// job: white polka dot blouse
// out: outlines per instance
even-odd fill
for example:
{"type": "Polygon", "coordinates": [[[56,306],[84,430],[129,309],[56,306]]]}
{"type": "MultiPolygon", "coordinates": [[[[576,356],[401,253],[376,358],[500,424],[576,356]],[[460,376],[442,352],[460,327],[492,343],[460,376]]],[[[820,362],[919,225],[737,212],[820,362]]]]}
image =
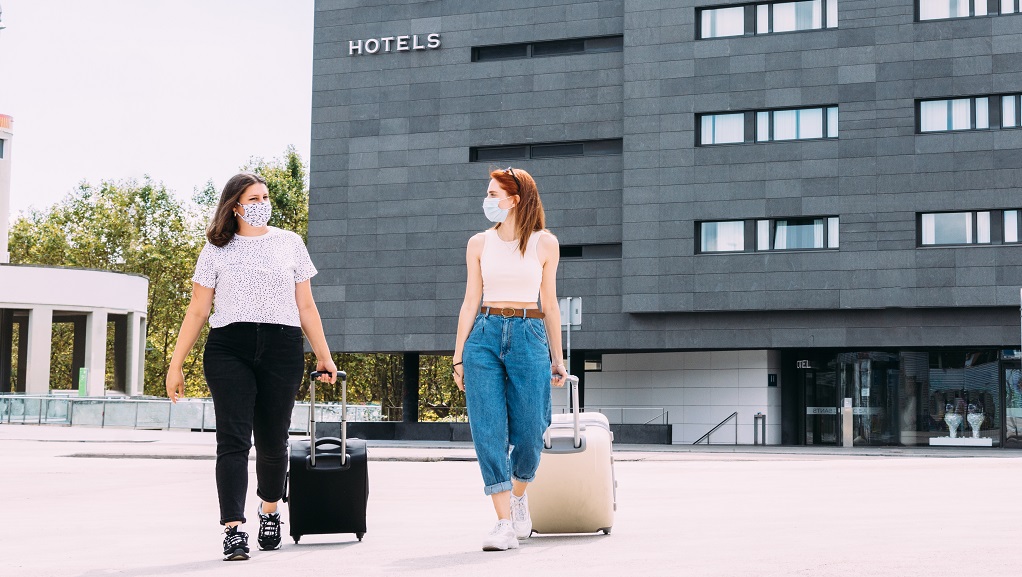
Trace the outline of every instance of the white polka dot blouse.
{"type": "Polygon", "coordinates": [[[209,319],[210,327],[217,328],[236,322],[273,323],[292,326],[301,326],[295,295],[295,285],[309,279],[318,272],[311,260],[307,249],[300,236],[293,232],[269,226],[269,231],[264,235],[252,237],[236,235],[222,248],[207,242],[199,255],[192,281],[215,290],[213,312],[209,319]]]}

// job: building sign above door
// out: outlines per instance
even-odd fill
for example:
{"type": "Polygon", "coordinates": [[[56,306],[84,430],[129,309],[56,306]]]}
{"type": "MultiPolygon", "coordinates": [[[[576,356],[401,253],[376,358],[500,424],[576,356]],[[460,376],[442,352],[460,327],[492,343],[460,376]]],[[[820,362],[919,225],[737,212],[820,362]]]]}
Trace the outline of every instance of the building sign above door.
{"type": "Polygon", "coordinates": [[[349,55],[356,55],[427,50],[436,49],[441,46],[440,33],[432,33],[427,35],[405,35],[389,37],[373,38],[362,40],[349,40],[349,55]]]}
{"type": "Polygon", "coordinates": [[[813,369],[817,368],[814,362],[810,360],[799,360],[798,359],[796,369],[813,369]]]}

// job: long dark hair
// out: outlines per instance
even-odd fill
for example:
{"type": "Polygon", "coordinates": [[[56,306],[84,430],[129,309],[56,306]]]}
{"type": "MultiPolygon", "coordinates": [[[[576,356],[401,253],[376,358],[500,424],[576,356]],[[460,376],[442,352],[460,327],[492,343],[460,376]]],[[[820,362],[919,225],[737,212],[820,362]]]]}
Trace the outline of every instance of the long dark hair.
{"type": "Polygon", "coordinates": [[[207,239],[212,244],[219,247],[225,246],[237,232],[238,226],[234,214],[234,208],[244,191],[250,186],[257,183],[266,185],[266,181],[260,176],[251,172],[242,172],[232,177],[225,185],[215,212],[206,232],[207,239]]]}
{"type": "MultiPolygon", "coordinates": [[[[531,233],[545,229],[545,215],[542,203],[539,196],[538,188],[532,176],[524,170],[515,168],[500,170],[492,170],[490,176],[497,181],[509,196],[517,195],[521,198],[515,208],[515,235],[519,240],[519,249],[524,257],[531,233]]],[[[500,228],[503,223],[498,223],[493,228],[500,228]]]]}

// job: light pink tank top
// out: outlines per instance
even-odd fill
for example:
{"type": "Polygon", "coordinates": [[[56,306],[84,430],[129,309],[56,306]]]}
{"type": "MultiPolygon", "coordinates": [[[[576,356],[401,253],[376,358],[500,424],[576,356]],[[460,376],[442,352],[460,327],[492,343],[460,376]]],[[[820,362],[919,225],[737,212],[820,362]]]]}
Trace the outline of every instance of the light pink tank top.
{"type": "Polygon", "coordinates": [[[544,231],[536,231],[530,235],[524,257],[519,249],[519,241],[507,242],[499,238],[495,229],[490,229],[484,232],[484,245],[480,259],[483,288],[483,302],[537,302],[542,278],[542,266],[538,258],[537,249],[539,240],[544,231]]]}

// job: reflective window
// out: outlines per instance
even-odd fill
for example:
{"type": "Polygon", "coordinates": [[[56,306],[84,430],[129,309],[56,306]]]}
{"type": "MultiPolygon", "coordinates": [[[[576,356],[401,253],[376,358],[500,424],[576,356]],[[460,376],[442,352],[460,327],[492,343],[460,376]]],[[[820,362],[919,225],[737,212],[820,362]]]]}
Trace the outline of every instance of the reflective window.
{"type": "Polygon", "coordinates": [[[970,97],[955,99],[919,101],[920,132],[925,132],[980,129],[989,128],[989,97],[970,97]]]}
{"type": "Polygon", "coordinates": [[[756,250],[762,251],[775,250],[795,250],[832,249],[839,248],[839,217],[804,217],[756,221],[757,239],[756,250]]]}
{"type": "Polygon", "coordinates": [[[762,111],[757,113],[756,128],[756,140],[760,142],[804,139],[831,138],[837,138],[838,106],[823,108],[814,108],[790,110],[762,111]]]}
{"type": "Polygon", "coordinates": [[[704,222],[700,224],[700,252],[728,252],[743,251],[745,247],[744,238],[745,221],[724,221],[720,222],[704,222]]]}
{"type": "Polygon", "coordinates": [[[708,144],[740,143],[745,141],[744,113],[733,113],[731,114],[715,114],[702,116],[700,126],[700,144],[708,144]]]}
{"type": "Polygon", "coordinates": [[[623,51],[623,35],[601,37],[581,38],[486,46],[477,46],[472,48],[472,62],[484,61],[514,59],[587,53],[623,51]]]}
{"type": "MultiPolygon", "coordinates": [[[[988,0],[919,0],[919,20],[927,20],[957,18],[964,18],[972,16],[988,16],[988,0]]],[[[1017,11],[1017,0],[999,0],[1000,13],[1005,14],[1017,11]]]]}
{"type": "Polygon", "coordinates": [[[1001,97],[1001,126],[1007,128],[1020,127],[1020,110],[1022,110],[1019,93],[1012,95],[1006,95],[1001,97]]]}
{"type": "Polygon", "coordinates": [[[745,10],[743,6],[725,8],[701,10],[701,38],[712,38],[744,35],[745,31],[745,10]]]}
{"type": "Polygon", "coordinates": [[[607,139],[602,140],[506,145],[471,147],[469,161],[475,162],[517,160],[560,157],[587,156],[620,155],[623,150],[623,139],[607,139]]]}
{"type": "Polygon", "coordinates": [[[934,245],[952,245],[959,244],[990,243],[990,212],[986,211],[976,212],[927,213],[921,214],[921,244],[925,246],[934,245]]]}
{"type": "Polygon", "coordinates": [[[1003,212],[1003,234],[1004,242],[1019,242],[1019,238],[1018,234],[1019,228],[1019,216],[1022,211],[1016,210],[1007,210],[1003,212]]]}
{"type": "Polygon", "coordinates": [[[700,25],[699,38],[711,38],[741,36],[812,30],[837,27],[838,0],[801,0],[792,2],[777,2],[704,9],[700,11],[700,25]]]}

